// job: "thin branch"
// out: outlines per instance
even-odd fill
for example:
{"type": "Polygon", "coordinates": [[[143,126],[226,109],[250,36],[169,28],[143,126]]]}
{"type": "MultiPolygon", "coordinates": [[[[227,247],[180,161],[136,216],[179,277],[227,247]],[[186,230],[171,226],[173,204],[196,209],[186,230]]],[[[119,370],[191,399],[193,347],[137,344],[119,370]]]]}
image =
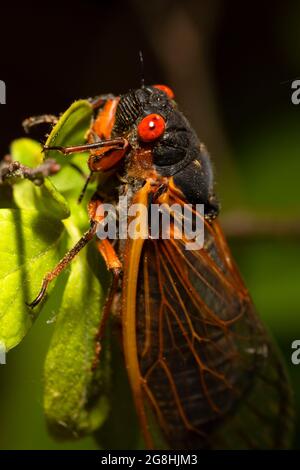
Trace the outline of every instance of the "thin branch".
{"type": "Polygon", "coordinates": [[[56,173],[60,170],[60,165],[56,161],[51,159],[45,160],[42,164],[35,168],[31,168],[22,164],[17,161],[12,161],[11,155],[6,155],[0,165],[0,184],[5,183],[3,182],[13,183],[17,180],[22,179],[27,179],[31,181],[37,185],[41,185],[45,177],[52,175],[56,173]]]}

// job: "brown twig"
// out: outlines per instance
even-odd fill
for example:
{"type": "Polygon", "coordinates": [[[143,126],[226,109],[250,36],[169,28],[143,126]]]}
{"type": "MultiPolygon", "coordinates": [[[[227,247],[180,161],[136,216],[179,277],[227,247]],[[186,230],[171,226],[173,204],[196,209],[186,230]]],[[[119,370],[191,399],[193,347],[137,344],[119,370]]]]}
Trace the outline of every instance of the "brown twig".
{"type": "Polygon", "coordinates": [[[60,168],[60,166],[56,161],[51,159],[46,160],[42,164],[35,168],[31,168],[22,164],[17,161],[12,161],[11,155],[6,155],[0,165],[0,184],[3,184],[5,182],[12,183],[16,180],[23,179],[27,179],[31,181],[37,185],[41,185],[45,177],[52,175],[58,172],[60,168]]]}

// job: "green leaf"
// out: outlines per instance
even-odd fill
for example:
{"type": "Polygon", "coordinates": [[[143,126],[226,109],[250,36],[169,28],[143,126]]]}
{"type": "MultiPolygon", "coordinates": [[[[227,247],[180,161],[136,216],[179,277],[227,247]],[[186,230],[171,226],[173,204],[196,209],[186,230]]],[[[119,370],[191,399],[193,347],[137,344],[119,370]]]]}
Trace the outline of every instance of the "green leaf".
{"type": "Polygon", "coordinates": [[[28,138],[22,138],[15,140],[11,143],[10,150],[12,156],[15,161],[18,161],[24,165],[28,166],[33,168],[39,165],[43,162],[43,155],[41,152],[42,148],[40,143],[28,138]]]}
{"type": "Polygon", "coordinates": [[[96,187],[96,183],[90,183],[85,194],[84,200],[79,205],[77,202],[80,195],[86,179],[87,173],[81,174],[71,166],[68,165],[63,167],[57,174],[50,177],[52,182],[60,193],[63,195],[71,206],[73,202],[74,207],[70,209],[76,213],[83,208],[86,215],[86,219],[88,220],[86,206],[88,201],[92,195],[95,191],[96,187]]]}
{"type": "MultiPolygon", "coordinates": [[[[61,117],[58,122],[53,128],[46,142],[46,145],[50,145],[69,146],[81,144],[85,142],[85,137],[88,130],[90,128],[93,111],[92,105],[86,100],[80,100],[73,103],[61,117]]],[[[74,156],[64,156],[57,151],[49,151],[44,153],[46,158],[54,158],[60,165],[65,165],[76,157],[74,156]]],[[[87,154],[80,154],[80,161],[85,163],[87,154]]]]}
{"type": "MultiPolygon", "coordinates": [[[[65,272],[60,275],[47,301],[47,309],[55,312],[57,321],[45,365],[45,374],[44,407],[49,428],[56,436],[73,438],[92,432],[100,426],[108,414],[108,385],[110,377],[110,369],[109,365],[110,351],[108,345],[103,343],[99,367],[94,371],[92,367],[95,356],[95,341],[109,284],[110,276],[100,255],[95,252],[95,247],[91,244],[78,255],[65,272]]],[[[56,160],[61,166],[61,172],[44,180],[44,184],[38,187],[25,180],[14,186],[14,201],[21,210],[17,210],[16,214],[32,214],[32,219],[28,221],[25,232],[23,219],[5,225],[7,231],[22,231],[22,243],[17,243],[12,252],[16,253],[14,271],[22,272],[25,265],[25,276],[16,279],[14,284],[24,299],[12,308],[10,325],[13,317],[19,318],[17,338],[10,343],[10,348],[19,342],[31,325],[36,313],[41,307],[33,312],[25,306],[24,300],[32,300],[37,293],[45,272],[51,270],[66,251],[78,241],[89,222],[85,205],[77,205],[77,199],[85,181],[84,174],[88,173],[87,162],[88,153],[65,157],[57,152],[48,151],[45,156],[56,160]],[[52,261],[42,263],[42,269],[31,271],[30,243],[43,243],[44,232],[51,219],[54,229],[58,223],[62,234],[64,226],[56,220],[69,217],[69,206],[73,214],[65,223],[66,229],[62,235],[64,243],[63,254],[61,242],[58,238],[57,247],[53,246],[52,261]],[[44,225],[33,234],[30,230],[35,231],[34,218],[44,225]],[[34,277],[28,281],[28,286],[23,280],[29,278],[26,268],[34,277]],[[74,164],[81,170],[75,169],[74,164]],[[25,253],[22,246],[26,246],[25,253]],[[65,196],[70,204],[66,203],[65,196]]],[[[47,145],[61,145],[66,146],[83,143],[92,118],[92,106],[86,101],[82,100],[73,104],[61,117],[48,138],[47,145]]],[[[12,157],[28,166],[38,166],[41,162],[40,145],[29,139],[20,139],[12,144],[12,157]]],[[[86,200],[90,197],[95,188],[93,184],[87,189],[86,200]]],[[[9,335],[4,331],[3,338],[9,335]]],[[[9,332],[12,336],[12,327],[9,332]]]]}
{"type": "Polygon", "coordinates": [[[14,209],[0,209],[0,254],[1,258],[0,273],[0,287],[1,291],[0,304],[0,340],[8,350],[17,345],[25,335],[43,306],[43,304],[33,311],[24,303],[33,300],[41,284],[44,274],[55,266],[60,256],[60,251],[63,246],[63,224],[59,221],[39,214],[35,211],[14,209]]]}
{"type": "MultiPolygon", "coordinates": [[[[84,144],[86,141],[86,135],[90,127],[93,111],[91,104],[85,100],[79,100],[71,105],[65,113],[60,118],[58,122],[54,127],[47,140],[46,145],[51,146],[67,146],[84,144]]],[[[85,179],[89,172],[87,164],[89,154],[88,152],[73,154],[68,156],[64,156],[60,153],[56,151],[47,151],[45,157],[53,158],[62,166],[61,170],[50,178],[60,193],[64,195],[70,203],[73,199],[77,201],[85,182],[85,179]],[[72,161],[73,166],[69,165],[72,161]]],[[[90,197],[95,190],[97,184],[90,184],[87,191],[85,201],[90,197]]],[[[77,206],[76,213],[80,211],[81,207],[84,205],[82,202],[81,206],[77,206]]]]}
{"type": "Polygon", "coordinates": [[[22,209],[36,209],[41,215],[44,214],[51,218],[60,219],[64,219],[70,216],[70,210],[67,202],[63,196],[58,192],[49,178],[46,178],[41,186],[36,186],[30,181],[25,180],[14,186],[14,199],[18,207],[22,209]]]}
{"type": "MultiPolygon", "coordinates": [[[[102,258],[95,253],[95,248],[91,245],[81,252],[71,264],[69,277],[64,291],[61,305],[57,314],[57,322],[45,364],[44,408],[49,428],[56,437],[74,438],[93,431],[99,427],[105,419],[109,410],[107,392],[109,377],[109,348],[102,347],[100,365],[96,371],[91,370],[95,355],[95,338],[98,330],[108,286],[109,277],[102,258]]],[[[72,212],[72,218],[65,222],[70,236],[70,247],[76,243],[87,226],[88,218],[85,204],[78,205],[77,200],[85,181],[83,175],[88,173],[87,161],[88,153],[65,157],[55,151],[49,151],[46,156],[57,160],[62,166],[61,171],[51,178],[58,190],[68,199],[72,212]],[[81,170],[82,174],[68,163],[72,162],[81,170]]],[[[46,143],[50,146],[56,145],[67,146],[84,143],[86,133],[90,127],[92,115],[92,106],[86,101],[82,100],[73,104],[63,115],[52,131],[46,143]]],[[[86,201],[95,189],[95,185],[90,185],[86,195],[86,201]]]]}
{"type": "MultiPolygon", "coordinates": [[[[102,311],[107,292],[110,277],[99,254],[95,253],[95,247],[91,243],[75,258],[70,267],[71,271],[63,295],[62,303],[58,312],[55,329],[45,363],[44,380],[44,408],[49,428],[56,437],[69,438],[75,438],[91,432],[98,428],[106,418],[109,410],[108,389],[109,375],[109,350],[103,343],[101,352],[99,366],[95,372],[92,368],[95,357],[96,336],[102,315],[102,311]]],[[[79,240],[80,233],[74,224],[68,219],[67,226],[73,245],[79,240]]]]}

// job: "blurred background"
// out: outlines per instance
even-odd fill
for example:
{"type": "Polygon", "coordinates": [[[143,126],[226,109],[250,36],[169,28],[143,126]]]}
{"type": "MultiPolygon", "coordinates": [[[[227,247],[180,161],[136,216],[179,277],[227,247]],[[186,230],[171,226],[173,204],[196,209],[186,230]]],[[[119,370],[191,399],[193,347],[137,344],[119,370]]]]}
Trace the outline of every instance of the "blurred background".
{"type": "MultiPolygon", "coordinates": [[[[297,0],[265,2],[254,0],[250,2],[211,0],[186,0],[182,1],[152,0],[148,2],[133,0],[103,2],[95,0],[75,0],[63,3],[55,0],[44,4],[27,1],[18,7],[1,4],[0,53],[0,79],[5,81],[7,89],[7,104],[0,106],[0,156],[7,154],[10,141],[23,135],[21,120],[31,115],[46,113],[58,114],[66,109],[74,100],[107,92],[118,94],[139,86],[141,79],[139,50],[143,51],[145,80],[147,84],[166,83],[174,90],[176,99],[210,152],[214,161],[218,194],[222,204],[222,222],[231,247],[246,283],[252,294],[259,313],[276,338],[285,357],[296,397],[297,426],[294,447],[300,448],[300,367],[291,364],[291,341],[300,338],[300,198],[299,187],[300,165],[300,107],[291,103],[291,82],[300,77],[300,4],[297,0]]],[[[52,329],[50,318],[39,319],[22,344],[8,354],[6,366],[0,365],[0,449],[98,448],[91,437],[77,442],[57,443],[47,433],[42,411],[42,367],[52,329]]]]}

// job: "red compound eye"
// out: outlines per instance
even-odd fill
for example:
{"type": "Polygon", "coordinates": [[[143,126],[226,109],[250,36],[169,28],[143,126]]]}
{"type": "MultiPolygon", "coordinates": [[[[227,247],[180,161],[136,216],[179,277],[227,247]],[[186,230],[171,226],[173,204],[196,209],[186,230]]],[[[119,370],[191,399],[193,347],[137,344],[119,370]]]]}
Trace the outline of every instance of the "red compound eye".
{"type": "Polygon", "coordinates": [[[137,130],[140,139],[145,142],[150,142],[157,139],[164,133],[165,127],[165,120],[161,115],[157,114],[150,114],[142,119],[138,126],[137,130]]]}
{"type": "Polygon", "coordinates": [[[159,84],[158,85],[154,85],[154,88],[156,88],[164,92],[170,99],[174,99],[174,91],[173,93],[172,89],[165,85],[159,84]]]}

